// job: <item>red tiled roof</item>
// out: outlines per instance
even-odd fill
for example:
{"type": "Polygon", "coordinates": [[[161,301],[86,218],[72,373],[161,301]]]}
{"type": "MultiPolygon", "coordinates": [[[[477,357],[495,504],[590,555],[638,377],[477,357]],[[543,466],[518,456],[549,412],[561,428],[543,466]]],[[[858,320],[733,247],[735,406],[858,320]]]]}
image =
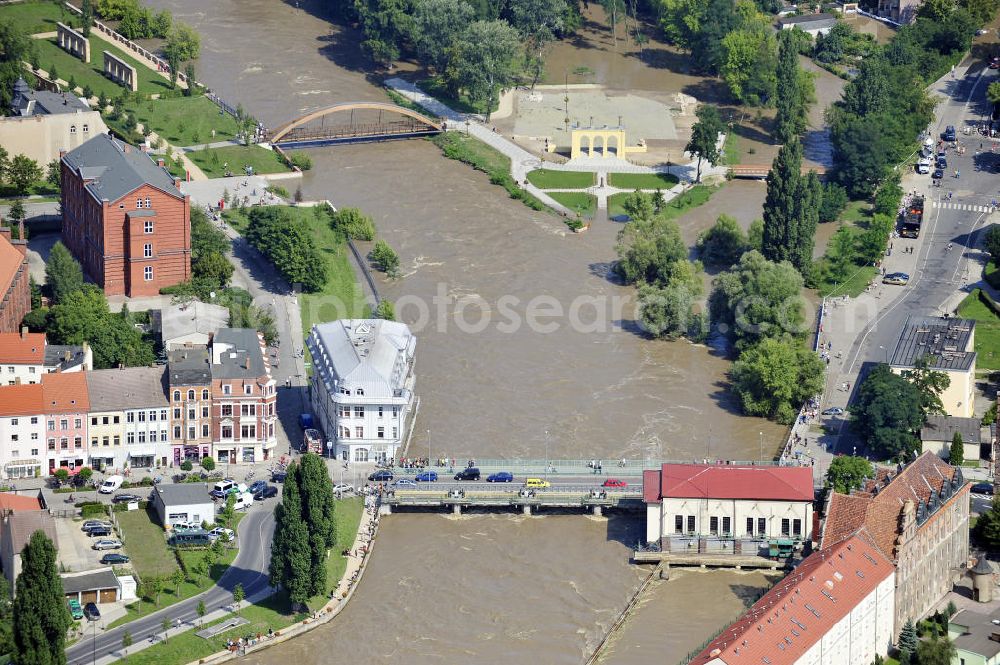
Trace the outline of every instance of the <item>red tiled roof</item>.
{"type": "Polygon", "coordinates": [[[0,416],[40,415],[45,413],[43,406],[43,393],[41,384],[21,384],[23,385],[4,386],[0,387],[0,416]]]}
{"type": "MultiPolygon", "coordinates": [[[[692,464],[663,464],[659,473],[658,495],[654,501],[664,497],[671,498],[704,498],[727,499],[806,501],[812,501],[814,497],[812,470],[807,467],[743,466],[692,464]]],[[[647,477],[655,487],[656,477],[644,475],[644,497],[649,502],[653,492],[646,489],[647,477]]]]}
{"type": "Polygon", "coordinates": [[[821,546],[826,547],[836,543],[863,528],[868,532],[884,555],[892,561],[896,560],[896,542],[900,532],[901,515],[906,501],[912,501],[915,509],[922,502],[927,503],[932,492],[941,493],[942,487],[954,477],[956,469],[931,452],[926,452],[893,476],[891,470],[879,469],[875,479],[869,481],[864,488],[850,496],[834,493],[831,498],[822,533],[821,546]]]}
{"type": "Polygon", "coordinates": [[[895,569],[866,538],[854,536],[832,547],[815,552],[776,585],[735,622],[722,631],[700,654],[690,661],[691,665],[704,665],[710,662],[720,662],[726,665],[759,665],[763,663],[782,665],[795,663],[833,627],[852,611],[858,603],[874,591],[895,569]]]}
{"type": "Polygon", "coordinates": [[[47,336],[43,333],[28,333],[24,335],[18,332],[0,333],[0,364],[43,365],[47,336]]]}
{"type": "Polygon", "coordinates": [[[0,234],[0,300],[7,293],[13,281],[25,258],[17,248],[4,236],[0,234]]]}
{"type": "Polygon", "coordinates": [[[75,372],[73,373],[51,373],[42,375],[43,403],[43,413],[63,413],[86,412],[90,409],[85,372],[75,372]]]}
{"type": "Polygon", "coordinates": [[[37,497],[28,496],[7,492],[0,492],[0,513],[39,510],[43,509],[41,503],[37,497]]]}

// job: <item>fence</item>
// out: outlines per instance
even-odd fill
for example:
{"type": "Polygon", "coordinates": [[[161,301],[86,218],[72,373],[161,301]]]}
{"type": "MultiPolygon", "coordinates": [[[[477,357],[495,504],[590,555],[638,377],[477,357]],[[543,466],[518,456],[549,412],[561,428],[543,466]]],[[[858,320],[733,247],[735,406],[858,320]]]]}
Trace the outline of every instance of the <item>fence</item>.
{"type": "Polygon", "coordinates": [[[347,243],[373,295],[375,303],[376,309],[381,301],[381,299],[367,263],[362,257],[354,242],[349,238],[347,243]]]}

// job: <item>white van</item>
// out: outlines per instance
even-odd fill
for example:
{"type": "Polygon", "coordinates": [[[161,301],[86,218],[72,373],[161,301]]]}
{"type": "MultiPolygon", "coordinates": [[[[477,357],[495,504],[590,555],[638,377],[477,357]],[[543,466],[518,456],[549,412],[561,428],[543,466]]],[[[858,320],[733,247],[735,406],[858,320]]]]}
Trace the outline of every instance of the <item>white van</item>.
{"type": "Polygon", "coordinates": [[[234,480],[228,479],[216,483],[210,493],[214,498],[224,498],[230,490],[236,485],[234,480]]]}
{"type": "Polygon", "coordinates": [[[122,485],[124,481],[124,477],[120,475],[114,475],[105,479],[99,488],[99,493],[110,494],[118,490],[122,485]]]}
{"type": "Polygon", "coordinates": [[[234,509],[239,510],[246,509],[253,505],[254,502],[253,495],[248,492],[243,493],[236,494],[236,500],[234,504],[234,509]]]}

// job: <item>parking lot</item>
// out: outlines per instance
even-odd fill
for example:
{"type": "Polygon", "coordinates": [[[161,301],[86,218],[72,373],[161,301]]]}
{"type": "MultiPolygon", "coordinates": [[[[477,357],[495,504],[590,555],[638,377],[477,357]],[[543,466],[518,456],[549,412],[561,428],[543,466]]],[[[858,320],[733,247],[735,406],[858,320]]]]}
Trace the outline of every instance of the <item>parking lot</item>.
{"type": "Polygon", "coordinates": [[[99,551],[92,549],[92,542],[98,538],[92,538],[81,529],[84,519],[56,518],[55,523],[59,547],[57,560],[62,571],[69,572],[75,572],[93,569],[104,566],[100,562],[100,558],[107,552],[124,552],[120,550],[111,550],[99,551]]]}

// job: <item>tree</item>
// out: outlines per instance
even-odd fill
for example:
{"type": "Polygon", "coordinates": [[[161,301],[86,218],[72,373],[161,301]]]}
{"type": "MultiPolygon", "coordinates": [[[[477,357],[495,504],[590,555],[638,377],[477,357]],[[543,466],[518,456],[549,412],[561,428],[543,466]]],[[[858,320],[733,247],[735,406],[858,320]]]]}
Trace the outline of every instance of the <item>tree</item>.
{"type": "Polygon", "coordinates": [[[995,495],[992,501],[990,509],[982,514],[976,524],[975,531],[977,536],[988,549],[993,550],[1000,548],[1000,495],[995,495]]]}
{"type": "Polygon", "coordinates": [[[808,108],[814,97],[813,81],[811,76],[800,68],[798,62],[798,49],[793,30],[778,32],[779,51],[776,75],[776,88],[775,103],[777,111],[775,123],[776,138],[782,143],[786,143],[802,135],[808,124],[808,108]]]}
{"type": "Polygon", "coordinates": [[[62,303],[72,294],[79,292],[83,289],[84,281],[82,270],[80,265],[61,241],[57,241],[51,249],[45,270],[46,276],[46,283],[49,288],[50,295],[55,303],[62,303]]]}
{"type": "Polygon", "coordinates": [[[231,493],[226,496],[225,504],[221,513],[223,519],[227,527],[231,527],[235,513],[236,493],[231,493]]]}
{"type": "Polygon", "coordinates": [[[916,651],[917,663],[920,665],[950,665],[952,661],[957,655],[957,651],[954,644],[948,637],[946,632],[944,636],[923,640],[919,644],[916,651]]]}
{"type": "Polygon", "coordinates": [[[830,464],[826,476],[826,484],[835,491],[844,494],[850,494],[853,490],[862,488],[865,480],[874,476],[874,466],[865,457],[843,455],[835,457],[830,464]]]}
{"type": "Polygon", "coordinates": [[[643,329],[652,336],[673,339],[685,335],[698,342],[703,336],[703,317],[695,311],[695,299],[697,294],[690,285],[679,280],[662,287],[643,283],[638,289],[639,321],[643,329]]]}
{"type": "Polygon", "coordinates": [[[989,228],[984,237],[984,246],[986,250],[991,256],[992,260],[996,261],[1000,260],[1000,225],[994,224],[989,227],[989,228]]]}
{"type": "Polygon", "coordinates": [[[168,636],[168,632],[172,624],[171,620],[168,618],[163,618],[161,622],[161,626],[163,630],[163,642],[167,644],[168,636]]]}
{"type": "Polygon", "coordinates": [[[1000,82],[994,82],[989,84],[987,91],[987,100],[992,103],[995,109],[1000,103],[1000,82]]]}
{"type": "Polygon", "coordinates": [[[127,629],[122,635],[121,642],[124,655],[127,660],[128,650],[133,644],[133,639],[131,634],[127,629]]]}
{"type": "Polygon", "coordinates": [[[13,636],[18,665],[58,665],[66,663],[65,646],[66,634],[72,622],[65,600],[63,586],[56,567],[56,547],[43,531],[39,530],[33,533],[21,553],[21,572],[16,581],[16,592],[13,605],[13,636]]]}
{"type": "Polygon", "coordinates": [[[722,214],[713,226],[699,237],[698,242],[701,260],[706,264],[727,267],[731,267],[748,248],[747,236],[734,218],[728,215],[722,214]]]}
{"type": "Polygon", "coordinates": [[[237,583],[234,588],[232,593],[233,595],[233,599],[237,614],[239,614],[240,610],[241,603],[245,600],[245,591],[243,586],[241,583],[237,583]]]}
{"type": "MultiPolygon", "coordinates": [[[[510,23],[520,34],[525,41],[527,58],[533,71],[532,89],[537,82],[542,72],[544,48],[554,39],[556,33],[562,30],[564,16],[567,12],[567,4],[565,0],[509,0],[507,9],[510,23]]],[[[613,0],[618,4],[613,8],[617,10],[621,0],[613,0]]]]}
{"type": "Polygon", "coordinates": [[[196,88],[195,69],[194,64],[189,62],[184,66],[184,73],[187,86],[184,92],[185,96],[192,96],[196,88]]]}
{"type": "Polygon", "coordinates": [[[224,288],[229,282],[234,271],[234,267],[230,261],[222,254],[216,252],[212,252],[199,258],[197,261],[192,260],[192,272],[194,277],[208,280],[220,288],[224,288]]]}
{"type": "Polygon", "coordinates": [[[918,635],[912,619],[908,619],[902,628],[897,643],[900,651],[906,651],[911,654],[915,654],[919,641],[918,635]]]}
{"type": "Polygon", "coordinates": [[[709,301],[712,320],[741,350],[764,338],[803,334],[804,315],[801,293],[803,282],[801,275],[787,262],[776,263],[767,260],[756,250],[743,254],[738,263],[731,270],[716,277],[709,301]]]}
{"type": "Polygon", "coordinates": [[[953,436],[952,442],[950,447],[949,456],[949,464],[956,466],[962,466],[964,463],[964,454],[963,439],[960,432],[956,431],[953,436]]]}
{"type": "Polygon", "coordinates": [[[488,123],[495,103],[502,91],[514,85],[518,71],[516,60],[521,47],[520,38],[516,30],[505,21],[477,21],[469,25],[458,44],[455,64],[457,80],[460,86],[466,90],[471,102],[484,109],[488,123]]]}
{"type": "Polygon", "coordinates": [[[400,261],[397,254],[385,240],[379,238],[376,242],[370,254],[370,258],[377,267],[391,277],[398,275],[400,261]]]}
{"type": "Polygon", "coordinates": [[[374,313],[375,318],[391,321],[395,321],[395,314],[393,302],[385,299],[379,301],[379,302],[374,313]]]}
{"type": "Polygon", "coordinates": [[[197,606],[196,611],[199,617],[199,625],[203,624],[204,617],[206,613],[206,607],[203,600],[199,600],[199,602],[197,606]]]}
{"type": "Polygon", "coordinates": [[[918,444],[915,434],[923,424],[925,420],[921,405],[921,395],[916,386],[906,379],[891,372],[888,365],[881,364],[871,371],[860,387],[856,401],[850,407],[853,426],[875,453],[885,458],[904,459],[916,451],[918,444]]]}
{"type": "Polygon", "coordinates": [[[714,166],[719,162],[721,154],[718,148],[719,133],[723,131],[724,126],[716,108],[707,104],[702,104],[696,112],[697,120],[692,128],[692,136],[684,150],[697,158],[696,182],[700,182],[702,165],[703,160],[714,166]]]}
{"type": "Polygon", "coordinates": [[[10,592],[10,586],[5,577],[0,577],[0,654],[10,654],[14,653],[15,646],[13,632],[14,619],[13,616],[13,603],[10,592]]]}
{"type": "Polygon", "coordinates": [[[7,150],[0,145],[0,183],[6,179],[10,163],[9,154],[7,150]]]}
{"type": "Polygon", "coordinates": [[[56,160],[51,160],[46,167],[46,182],[54,188],[57,192],[61,190],[61,170],[60,163],[56,160]]]}
{"type": "Polygon", "coordinates": [[[145,589],[143,595],[147,598],[153,600],[155,605],[158,607],[159,603],[159,597],[164,589],[164,582],[161,577],[149,576],[144,582],[145,589]]]}
{"type": "Polygon", "coordinates": [[[302,221],[292,218],[288,210],[272,207],[265,208],[253,208],[249,214],[250,225],[245,236],[250,243],[267,256],[289,282],[301,284],[304,290],[311,292],[320,290],[327,281],[327,265],[318,252],[310,230],[302,221]]]}
{"type": "Polygon", "coordinates": [[[76,484],[79,486],[85,486],[89,483],[93,476],[93,469],[90,467],[82,467],[79,471],[76,476],[76,484]]]}
{"type": "Polygon", "coordinates": [[[215,462],[213,458],[209,456],[205,456],[200,461],[201,465],[205,471],[210,472],[214,470],[216,466],[215,462]]]}
{"type": "Polygon", "coordinates": [[[90,36],[90,29],[93,23],[93,14],[94,16],[93,6],[91,0],[83,0],[81,7],[81,19],[82,23],[81,32],[85,38],[90,36]]]}
{"type": "MultiPolygon", "coordinates": [[[[330,214],[326,211],[322,214],[329,214],[330,224],[333,229],[341,232],[351,239],[370,241],[374,240],[376,231],[374,223],[371,217],[364,214],[357,208],[342,208],[330,214]]],[[[316,207],[317,212],[324,211],[323,207],[316,207]]]]}
{"type": "Polygon", "coordinates": [[[456,43],[464,31],[475,19],[475,11],[463,0],[425,0],[417,4],[414,10],[411,36],[418,59],[425,67],[433,69],[440,74],[445,74],[454,56],[456,43]]]}
{"type": "Polygon", "coordinates": [[[724,37],[721,42],[723,54],[720,70],[720,76],[726,83],[733,97],[743,103],[754,106],[766,105],[774,96],[776,88],[776,55],[775,40],[769,28],[755,28],[735,30],[724,37]]]}
{"type": "Polygon", "coordinates": [[[945,411],[940,396],[950,385],[950,378],[947,373],[931,370],[933,356],[925,355],[917,359],[914,365],[914,369],[902,372],[902,377],[914,384],[920,395],[920,407],[925,417],[931,415],[944,415],[945,411]]]}
{"type": "Polygon", "coordinates": [[[179,597],[181,590],[181,586],[185,580],[185,575],[183,569],[182,571],[179,567],[171,573],[170,580],[174,588],[174,595],[179,597]]]}
{"type": "Polygon", "coordinates": [[[61,467],[56,470],[54,474],[53,474],[60,484],[64,484],[68,481],[69,477],[69,471],[65,467],[61,467]]]}
{"type": "Polygon", "coordinates": [[[171,29],[164,47],[164,51],[169,61],[171,57],[178,63],[185,61],[197,59],[200,53],[200,38],[197,32],[190,26],[181,22],[176,22],[171,29]]]}
{"type": "Polygon", "coordinates": [[[21,26],[23,21],[8,20],[0,21],[0,108],[9,109],[13,93],[14,84],[23,72],[23,62],[32,60],[35,49],[32,40],[21,26]]]}
{"type": "Polygon", "coordinates": [[[840,185],[836,183],[826,183],[823,188],[822,199],[819,211],[819,222],[828,222],[835,221],[846,207],[849,201],[847,191],[840,185]]]}
{"type": "MultiPolygon", "coordinates": [[[[626,195],[622,205],[624,210],[630,221],[647,221],[653,218],[657,211],[656,198],[654,194],[648,194],[639,190],[637,190],[626,195]]],[[[662,197],[658,200],[662,201],[662,197]]]]}
{"type": "Polygon", "coordinates": [[[616,246],[616,252],[619,258],[613,269],[628,283],[640,281],[665,285],[674,277],[680,263],[687,261],[688,249],[681,236],[679,227],[674,220],[661,217],[653,217],[652,219],[631,221],[619,231],[616,246]]]}
{"type": "Polygon", "coordinates": [[[26,195],[30,193],[30,187],[36,182],[41,179],[43,174],[41,169],[36,161],[22,154],[23,155],[16,155],[11,161],[6,174],[6,179],[14,188],[17,194],[22,195],[26,195]]]}
{"type": "Polygon", "coordinates": [[[822,185],[814,172],[805,178],[801,176],[802,148],[798,140],[794,138],[780,149],[767,178],[767,193],[763,213],[764,218],[763,255],[773,261],[790,261],[802,274],[806,274],[811,263],[815,232],[822,198],[822,185]]]}
{"type": "Polygon", "coordinates": [[[745,414],[768,417],[782,423],[794,422],[799,406],[808,399],[822,392],[825,380],[824,363],[814,352],[805,348],[800,341],[790,337],[763,339],[756,344],[743,350],[730,371],[734,392],[739,396],[745,414]]]}
{"type": "Polygon", "coordinates": [[[24,205],[21,199],[15,199],[11,204],[7,216],[7,222],[12,229],[25,219],[26,215],[24,205]]]}

